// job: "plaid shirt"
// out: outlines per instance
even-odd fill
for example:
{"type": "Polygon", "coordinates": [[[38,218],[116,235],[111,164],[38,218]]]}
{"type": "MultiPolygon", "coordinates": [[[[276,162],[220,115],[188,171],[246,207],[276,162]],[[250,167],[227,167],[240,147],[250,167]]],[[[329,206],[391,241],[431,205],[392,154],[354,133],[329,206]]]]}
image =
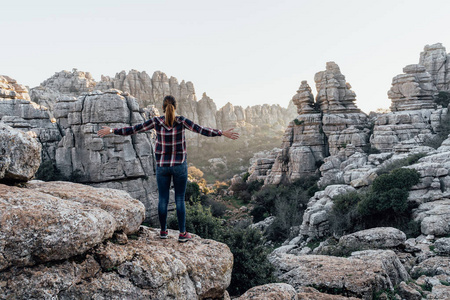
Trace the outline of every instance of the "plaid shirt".
{"type": "Polygon", "coordinates": [[[154,129],[157,134],[156,148],[155,153],[157,166],[165,167],[183,163],[186,159],[187,151],[186,152],[185,128],[197,133],[210,137],[223,135],[221,130],[220,130],[203,127],[182,116],[177,116],[172,127],[170,127],[164,124],[165,116],[155,117],[135,126],[114,129],[114,134],[119,135],[129,135],[154,129]]]}

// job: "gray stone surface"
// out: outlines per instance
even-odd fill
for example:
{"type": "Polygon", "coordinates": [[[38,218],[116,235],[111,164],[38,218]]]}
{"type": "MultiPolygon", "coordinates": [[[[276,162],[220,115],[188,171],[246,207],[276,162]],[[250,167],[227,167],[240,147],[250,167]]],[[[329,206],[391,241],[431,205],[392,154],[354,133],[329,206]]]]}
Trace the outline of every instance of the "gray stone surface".
{"type": "Polygon", "coordinates": [[[370,249],[375,249],[394,248],[404,244],[406,240],[406,235],[401,231],[395,228],[389,227],[376,227],[378,228],[373,228],[356,232],[348,235],[342,236],[339,241],[339,245],[345,248],[370,249]]]}
{"type": "Polygon", "coordinates": [[[92,185],[96,187],[104,187],[125,190],[133,197],[141,201],[146,207],[146,220],[155,220],[157,213],[157,188],[155,176],[155,167],[152,136],[150,132],[127,136],[109,135],[103,138],[98,137],[97,132],[103,126],[118,128],[134,125],[145,121],[139,112],[139,107],[134,97],[116,90],[111,90],[106,92],[95,92],[80,97],[75,101],[58,101],[55,106],[55,116],[60,126],[64,132],[64,136],[58,145],[55,156],[56,166],[64,176],[71,178],[75,177],[76,181],[92,185]]]}
{"type": "Polygon", "coordinates": [[[40,165],[41,159],[41,144],[34,138],[28,134],[8,126],[1,122],[0,123],[0,182],[5,181],[14,182],[27,181],[33,178],[40,165]]]}

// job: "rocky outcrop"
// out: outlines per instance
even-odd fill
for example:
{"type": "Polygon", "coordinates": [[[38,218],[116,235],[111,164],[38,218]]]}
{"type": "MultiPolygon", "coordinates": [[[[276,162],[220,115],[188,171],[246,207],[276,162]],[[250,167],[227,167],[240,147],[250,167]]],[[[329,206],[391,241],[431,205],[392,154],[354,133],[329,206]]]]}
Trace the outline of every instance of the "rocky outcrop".
{"type": "Polygon", "coordinates": [[[64,100],[58,101],[55,106],[55,116],[65,135],[57,147],[55,156],[56,166],[62,175],[75,181],[92,185],[96,187],[105,187],[118,189],[126,191],[133,197],[145,204],[147,221],[156,219],[157,191],[151,132],[143,133],[132,136],[125,136],[109,135],[103,138],[97,137],[97,131],[103,126],[108,126],[116,128],[134,125],[144,121],[139,111],[139,107],[134,97],[116,90],[112,90],[105,92],[94,92],[70,101],[64,100]]]}
{"type": "Polygon", "coordinates": [[[29,266],[50,261],[66,259],[84,253],[104,240],[112,237],[113,233],[118,230],[128,233],[136,232],[144,218],[144,208],[142,204],[125,193],[121,191],[98,189],[77,184],[68,184],[61,182],[48,183],[40,182],[34,182],[31,189],[0,185],[0,198],[2,199],[0,237],[1,235],[0,250],[1,248],[0,271],[12,266],[29,266]]]}
{"type": "Polygon", "coordinates": [[[284,181],[291,182],[301,177],[313,175],[318,173],[318,169],[328,155],[336,155],[347,147],[351,147],[356,151],[361,152],[367,148],[370,130],[367,116],[358,109],[354,104],[356,96],[340,71],[339,67],[333,62],[328,62],[325,71],[318,72],[315,77],[317,92],[316,101],[306,81],[302,81],[296,95],[293,96],[292,101],[297,107],[298,116],[289,125],[284,134],[282,146],[282,152],[278,154],[270,172],[266,172],[265,184],[277,184],[284,181]]]}
{"type": "Polygon", "coordinates": [[[266,177],[265,184],[277,184],[284,181],[293,181],[301,177],[315,174],[317,170],[317,163],[323,160],[326,155],[326,138],[322,130],[322,125],[321,114],[315,110],[311,102],[312,96],[311,89],[305,80],[303,82],[296,94],[293,98],[293,102],[297,105],[297,110],[299,114],[295,120],[289,123],[284,135],[281,147],[282,151],[278,153],[270,171],[266,177]]]}
{"type": "Polygon", "coordinates": [[[431,76],[433,84],[435,85],[438,91],[446,91],[450,90],[450,78],[449,74],[450,68],[450,58],[446,51],[445,47],[441,43],[437,43],[432,45],[426,45],[423,52],[421,52],[420,57],[419,64],[425,67],[426,70],[431,76]]]}
{"type": "Polygon", "coordinates": [[[374,228],[360,231],[347,235],[341,237],[338,244],[344,248],[371,249],[375,249],[394,248],[404,244],[406,240],[406,235],[401,231],[395,228],[389,227],[377,227],[379,228],[374,228]]]}
{"type": "Polygon", "coordinates": [[[53,160],[56,147],[61,138],[61,134],[57,125],[46,107],[41,106],[31,101],[26,87],[17,83],[17,81],[7,76],[0,76],[0,119],[6,124],[22,131],[32,131],[37,139],[42,145],[42,160],[46,161],[53,160]]]}
{"type": "Polygon", "coordinates": [[[373,293],[384,290],[392,290],[395,285],[408,278],[407,273],[393,251],[386,251],[374,256],[362,253],[348,258],[318,255],[303,255],[297,256],[290,254],[273,255],[269,258],[276,269],[278,278],[298,290],[302,287],[310,286],[325,290],[334,291],[334,294],[338,294],[344,296],[351,296],[366,299],[372,299],[373,293]],[[388,256],[390,260],[386,260],[388,256]]]}
{"type": "Polygon", "coordinates": [[[55,182],[49,183],[32,181],[24,188],[0,185],[0,197],[2,201],[0,208],[0,298],[35,299],[64,299],[97,298],[120,299],[208,299],[223,298],[230,282],[233,258],[227,245],[194,236],[192,241],[182,244],[177,241],[177,232],[170,231],[168,240],[160,240],[157,230],[140,226],[144,218],[144,205],[124,192],[110,189],[100,189],[72,183],[55,182]]]}
{"type": "Polygon", "coordinates": [[[82,94],[94,91],[96,83],[89,72],[78,71],[77,69],[72,69],[72,72],[66,71],[57,72],[51,77],[46,80],[37,87],[31,89],[30,92],[31,100],[39,104],[48,108],[53,111],[54,106],[59,99],[69,97],[77,97],[82,94]]]}
{"type": "Polygon", "coordinates": [[[312,238],[319,238],[329,235],[329,214],[333,206],[333,201],[332,199],[338,195],[356,191],[353,187],[346,185],[332,185],[327,187],[324,191],[316,192],[314,196],[309,200],[307,208],[304,213],[303,220],[300,230],[300,235],[312,238]]]}
{"type": "Polygon", "coordinates": [[[388,92],[388,97],[392,100],[391,111],[417,110],[426,109],[432,109],[436,107],[433,99],[438,90],[433,83],[431,75],[427,72],[425,66],[416,64],[406,66],[403,70],[404,74],[400,74],[393,78],[391,89],[388,92]]]}
{"type": "Polygon", "coordinates": [[[40,165],[41,159],[41,145],[36,140],[28,134],[18,130],[16,130],[0,122],[0,182],[5,181],[27,181],[33,178],[40,165]]]}

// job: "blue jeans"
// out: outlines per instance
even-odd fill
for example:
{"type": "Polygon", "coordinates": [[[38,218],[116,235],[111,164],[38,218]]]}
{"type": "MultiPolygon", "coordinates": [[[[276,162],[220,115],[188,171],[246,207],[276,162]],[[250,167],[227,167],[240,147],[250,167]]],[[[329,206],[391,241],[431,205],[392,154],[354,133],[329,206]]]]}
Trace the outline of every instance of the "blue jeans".
{"type": "Polygon", "coordinates": [[[169,191],[172,178],[175,191],[175,199],[178,222],[180,233],[186,232],[185,224],[186,220],[185,195],[188,175],[187,170],[187,164],[186,161],[181,164],[176,165],[172,167],[156,167],[156,176],[159,193],[158,213],[162,232],[167,230],[167,215],[169,199],[169,191]]]}

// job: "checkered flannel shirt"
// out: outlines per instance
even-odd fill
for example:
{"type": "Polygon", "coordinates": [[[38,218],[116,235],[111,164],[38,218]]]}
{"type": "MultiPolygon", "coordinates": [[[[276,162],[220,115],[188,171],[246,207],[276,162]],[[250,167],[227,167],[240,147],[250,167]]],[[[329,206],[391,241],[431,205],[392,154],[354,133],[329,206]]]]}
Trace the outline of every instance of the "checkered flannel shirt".
{"type": "Polygon", "coordinates": [[[205,136],[213,137],[222,135],[222,131],[220,130],[203,127],[182,116],[177,116],[172,128],[164,124],[165,116],[160,117],[154,117],[141,124],[129,127],[119,128],[114,129],[114,134],[119,135],[129,135],[150,130],[155,129],[157,137],[155,153],[157,166],[163,167],[172,166],[183,163],[186,159],[187,151],[186,152],[185,128],[205,136]]]}

